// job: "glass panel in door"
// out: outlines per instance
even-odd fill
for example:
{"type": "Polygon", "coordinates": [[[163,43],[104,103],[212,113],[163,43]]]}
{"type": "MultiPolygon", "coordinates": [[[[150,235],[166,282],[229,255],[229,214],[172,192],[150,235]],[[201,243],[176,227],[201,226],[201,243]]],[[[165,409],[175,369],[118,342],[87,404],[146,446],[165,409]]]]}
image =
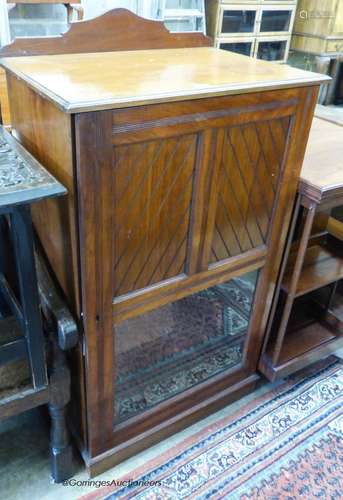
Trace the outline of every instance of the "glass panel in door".
{"type": "Polygon", "coordinates": [[[224,10],[223,13],[222,29],[222,33],[253,33],[255,30],[256,10],[224,10]]]}
{"type": "Polygon", "coordinates": [[[234,52],[240,54],[250,56],[252,47],[252,42],[235,42],[231,43],[221,43],[220,45],[220,49],[221,49],[234,52]]]}
{"type": "Polygon", "coordinates": [[[260,32],[288,32],[290,28],[290,23],[292,15],[292,10],[263,10],[261,18],[260,32]]]}
{"type": "Polygon", "coordinates": [[[259,42],[258,46],[257,57],[260,59],[271,61],[280,61],[284,60],[287,46],[287,41],[262,41],[264,42],[259,42]]]}
{"type": "Polygon", "coordinates": [[[115,424],[128,420],[161,403],[224,372],[241,365],[244,347],[248,331],[258,272],[254,271],[224,283],[212,287],[125,321],[115,327],[116,382],[115,387],[115,424]]]}

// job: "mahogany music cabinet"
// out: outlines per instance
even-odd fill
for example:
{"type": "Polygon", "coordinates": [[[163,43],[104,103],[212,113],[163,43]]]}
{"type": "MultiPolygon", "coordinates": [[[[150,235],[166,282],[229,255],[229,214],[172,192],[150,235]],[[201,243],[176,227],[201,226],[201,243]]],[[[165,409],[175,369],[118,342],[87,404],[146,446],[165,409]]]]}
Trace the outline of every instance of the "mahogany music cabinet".
{"type": "MultiPolygon", "coordinates": [[[[210,48],[211,41],[202,34],[170,34],[160,22],[144,20],[124,10],[113,11],[93,21],[75,23],[67,34],[54,40],[35,39],[29,43],[34,57],[9,57],[2,60],[7,75],[13,133],[68,189],[68,201],[45,201],[33,211],[34,224],[58,280],[81,324],[82,340],[71,367],[74,373],[74,427],[90,474],[96,474],[254,388],[257,379],[257,365],[318,90],[327,77],[210,48]]],[[[12,56],[23,51],[24,42],[20,39],[2,51],[2,55],[12,56]]]]}

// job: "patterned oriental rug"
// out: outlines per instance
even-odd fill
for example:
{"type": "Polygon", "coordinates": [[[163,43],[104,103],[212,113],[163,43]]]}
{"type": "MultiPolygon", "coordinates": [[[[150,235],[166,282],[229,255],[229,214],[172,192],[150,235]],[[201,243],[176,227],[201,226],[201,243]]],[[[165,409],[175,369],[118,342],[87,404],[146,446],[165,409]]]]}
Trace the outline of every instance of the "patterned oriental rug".
{"type": "MultiPolygon", "coordinates": [[[[310,369],[290,378],[276,389],[258,397],[238,412],[211,425],[130,474],[135,482],[128,486],[120,487],[113,485],[103,487],[82,499],[123,499],[156,500],[203,499],[255,500],[339,499],[343,498],[343,365],[334,356],[310,369]]],[[[130,477],[121,479],[130,481],[130,477]]]]}

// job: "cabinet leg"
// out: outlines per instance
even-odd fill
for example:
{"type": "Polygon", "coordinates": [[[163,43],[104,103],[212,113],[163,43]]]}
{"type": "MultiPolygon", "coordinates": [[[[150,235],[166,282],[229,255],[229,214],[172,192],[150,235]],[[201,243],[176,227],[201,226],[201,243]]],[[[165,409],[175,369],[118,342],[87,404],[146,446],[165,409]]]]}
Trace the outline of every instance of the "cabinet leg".
{"type": "Polygon", "coordinates": [[[51,420],[50,446],[51,462],[51,471],[54,482],[59,483],[71,477],[74,472],[74,467],[73,452],[70,439],[70,435],[67,426],[67,421],[66,416],[67,410],[67,406],[70,400],[70,373],[66,361],[65,354],[59,348],[55,338],[51,338],[52,347],[51,358],[51,368],[49,380],[50,382],[50,401],[48,407],[51,420]]]}

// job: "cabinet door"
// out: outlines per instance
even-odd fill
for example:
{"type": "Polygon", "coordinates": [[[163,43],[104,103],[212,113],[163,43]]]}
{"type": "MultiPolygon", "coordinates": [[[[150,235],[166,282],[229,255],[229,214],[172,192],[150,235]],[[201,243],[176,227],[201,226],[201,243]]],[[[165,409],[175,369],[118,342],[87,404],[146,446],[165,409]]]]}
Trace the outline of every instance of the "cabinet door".
{"type": "Polygon", "coordinates": [[[287,60],[289,49],[290,37],[279,37],[275,38],[267,37],[261,37],[256,40],[255,57],[265,60],[279,62],[284,62],[287,60]]]}
{"type": "Polygon", "coordinates": [[[295,12],[295,7],[287,6],[282,6],[275,5],[271,6],[262,6],[259,12],[258,25],[258,34],[264,35],[269,34],[274,34],[291,33],[294,20],[295,12]]]}
{"type": "Polygon", "coordinates": [[[87,383],[90,452],[94,455],[170,418],[181,418],[182,413],[195,411],[196,406],[254,374],[291,208],[307,132],[307,122],[302,113],[305,105],[312,112],[313,92],[307,89],[291,89],[238,96],[220,97],[76,115],[77,180],[79,188],[83,318],[86,337],[87,383]]]}
{"type": "Polygon", "coordinates": [[[250,264],[250,257],[262,259],[268,245],[269,231],[285,156],[292,115],[296,106],[291,98],[276,102],[270,101],[276,93],[258,95],[262,102],[240,107],[238,97],[199,100],[182,104],[169,104],[114,111],[112,116],[113,170],[112,174],[113,246],[113,299],[115,324],[212,285],[221,267],[231,270],[233,265],[243,268],[250,264]]]}
{"type": "Polygon", "coordinates": [[[255,38],[248,39],[246,38],[236,38],[233,40],[223,39],[219,39],[217,45],[220,49],[234,52],[242,55],[253,56],[254,52],[255,44],[255,38]]]}
{"type": "Polygon", "coordinates": [[[258,7],[256,6],[243,6],[231,5],[221,7],[218,28],[218,36],[232,35],[236,34],[242,36],[243,34],[252,35],[256,33],[257,29],[258,7]]]}

